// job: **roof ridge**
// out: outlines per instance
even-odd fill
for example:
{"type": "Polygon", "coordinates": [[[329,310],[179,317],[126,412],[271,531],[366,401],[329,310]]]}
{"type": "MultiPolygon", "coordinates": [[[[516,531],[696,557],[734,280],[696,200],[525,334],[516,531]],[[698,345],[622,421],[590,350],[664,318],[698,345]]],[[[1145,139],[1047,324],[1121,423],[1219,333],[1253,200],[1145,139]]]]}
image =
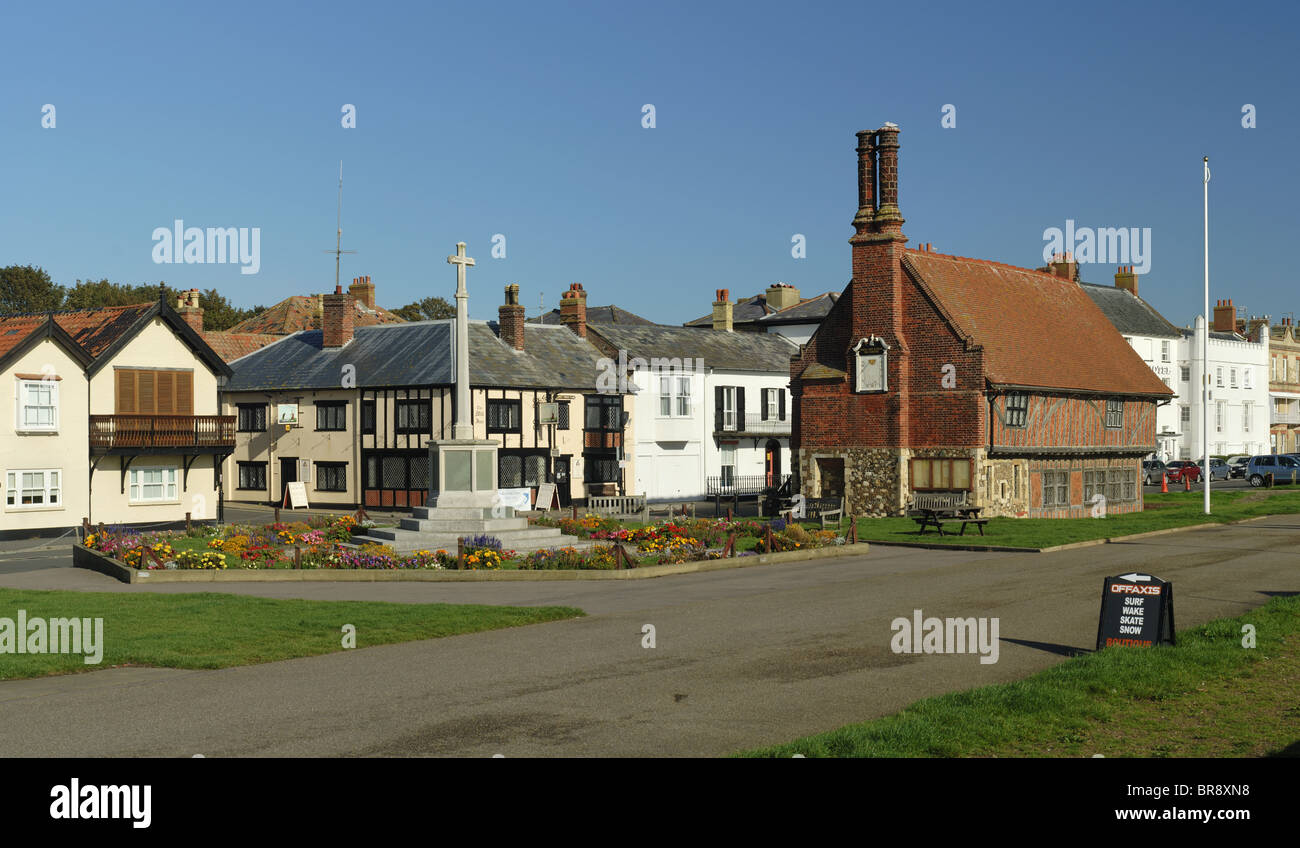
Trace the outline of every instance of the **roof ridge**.
{"type": "Polygon", "coordinates": [[[933,251],[925,251],[914,248],[906,248],[904,253],[928,257],[938,257],[967,262],[979,263],[1039,275],[1062,282],[1068,282],[1077,285],[1082,284],[1072,280],[1067,280],[1049,272],[1017,266],[1007,263],[982,258],[961,256],[950,254],[945,254],[933,251]]]}

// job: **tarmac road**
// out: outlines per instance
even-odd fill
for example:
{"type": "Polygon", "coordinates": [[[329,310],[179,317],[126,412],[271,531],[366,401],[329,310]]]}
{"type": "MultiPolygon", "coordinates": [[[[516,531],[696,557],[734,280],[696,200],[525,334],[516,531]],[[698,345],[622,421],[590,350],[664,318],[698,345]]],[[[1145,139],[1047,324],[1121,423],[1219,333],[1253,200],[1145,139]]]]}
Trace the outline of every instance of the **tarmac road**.
{"type": "Polygon", "coordinates": [[[0,586],[127,592],[221,591],[280,597],[575,605],[590,613],[585,619],[397,645],[360,648],[332,655],[214,671],[124,668],[33,680],[0,682],[0,756],[684,756],[717,755],[794,738],[896,711],[917,698],[1022,677],[1094,646],[1102,578],[1138,569],[1175,582],[1176,624],[1185,627],[1261,605],[1272,595],[1300,592],[1300,515],[1045,554],[972,553],[873,546],[869,555],[636,581],[446,584],[259,584],[127,586],[91,572],[59,567],[14,570],[0,557],[0,586]],[[998,662],[981,665],[978,655],[893,654],[890,623],[916,609],[928,617],[997,617],[1001,636],[998,662]],[[656,627],[656,647],[642,648],[644,624],[656,627]]]}

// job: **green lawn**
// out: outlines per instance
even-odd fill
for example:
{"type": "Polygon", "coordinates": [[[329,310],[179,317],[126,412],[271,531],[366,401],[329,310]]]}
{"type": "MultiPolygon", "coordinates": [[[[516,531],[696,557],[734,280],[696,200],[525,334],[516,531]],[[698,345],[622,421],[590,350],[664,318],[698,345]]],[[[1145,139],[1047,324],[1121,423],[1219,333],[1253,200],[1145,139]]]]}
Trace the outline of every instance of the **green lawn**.
{"type": "Polygon", "coordinates": [[[522,607],[334,601],[281,600],[214,593],[174,594],[123,594],[0,589],[0,617],[16,620],[19,609],[25,610],[28,618],[103,618],[102,660],[98,665],[85,664],[83,655],[0,653],[0,680],[100,669],[115,665],[138,665],[207,670],[343,651],[343,625],[354,625],[357,648],[483,631],[584,616],[583,611],[568,607],[522,607]]]}
{"type": "Polygon", "coordinates": [[[936,757],[1049,756],[1295,756],[1300,755],[1300,707],[1295,703],[1300,681],[1300,596],[1276,597],[1265,606],[1237,618],[1223,619],[1178,633],[1178,647],[1112,648],[1078,657],[1023,680],[918,701],[897,714],[771,748],[747,752],[745,756],[936,757]],[[1256,648],[1243,648],[1243,624],[1256,626],[1256,648]]]}
{"type": "MultiPolygon", "coordinates": [[[[1203,492],[1146,495],[1144,512],[1111,516],[1101,519],[1079,518],[1067,519],[991,518],[981,539],[975,526],[968,527],[965,536],[939,535],[929,528],[924,536],[917,536],[918,525],[911,518],[858,518],[859,539],[863,541],[896,542],[922,542],[940,544],[983,544],[1016,547],[1040,548],[1206,523],[1219,523],[1274,514],[1300,513],[1300,490],[1287,489],[1212,491],[1212,515],[1206,516],[1203,511],[1203,492]]],[[[950,525],[945,533],[957,531],[950,525]]]]}

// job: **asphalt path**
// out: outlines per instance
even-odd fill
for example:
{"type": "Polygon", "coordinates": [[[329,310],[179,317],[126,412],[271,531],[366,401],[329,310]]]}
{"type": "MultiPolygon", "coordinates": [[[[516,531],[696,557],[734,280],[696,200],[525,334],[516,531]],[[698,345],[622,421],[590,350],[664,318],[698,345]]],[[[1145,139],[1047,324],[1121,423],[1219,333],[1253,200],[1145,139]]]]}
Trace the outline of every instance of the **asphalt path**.
{"type": "Polygon", "coordinates": [[[1181,628],[1256,607],[1275,595],[1300,592],[1300,516],[1293,515],[1046,554],[1003,554],[873,547],[868,555],[644,580],[507,583],[248,584],[127,586],[54,557],[23,564],[0,553],[0,586],[135,593],[214,591],[278,597],[579,606],[589,613],[584,619],[397,645],[367,647],[360,631],[357,649],[324,656],[213,671],[119,668],[49,678],[0,682],[0,756],[712,756],[782,741],[897,711],[918,698],[1025,676],[1094,646],[1102,577],[1140,569],[1175,582],[1177,623],[1181,628]],[[976,654],[901,654],[891,651],[891,621],[917,610],[927,616],[998,618],[1000,634],[998,662],[983,665],[976,654]],[[655,647],[642,647],[646,624],[655,627],[655,647]]]}

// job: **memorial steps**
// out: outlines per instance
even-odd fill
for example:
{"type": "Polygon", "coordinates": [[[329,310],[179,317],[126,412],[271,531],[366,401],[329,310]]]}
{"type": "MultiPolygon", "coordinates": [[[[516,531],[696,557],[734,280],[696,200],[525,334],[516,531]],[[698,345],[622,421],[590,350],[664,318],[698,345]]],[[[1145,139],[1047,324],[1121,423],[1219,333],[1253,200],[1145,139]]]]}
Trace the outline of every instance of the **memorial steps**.
{"type": "Polygon", "coordinates": [[[440,549],[455,553],[458,539],[485,534],[500,539],[503,549],[526,553],[538,550],[568,547],[583,549],[593,546],[591,541],[564,534],[556,527],[529,526],[527,519],[516,515],[513,507],[476,508],[470,507],[417,507],[412,510],[412,517],[400,519],[398,528],[371,528],[363,535],[354,535],[352,541],[358,545],[373,543],[385,545],[400,553],[424,550],[436,551],[440,549]]]}

